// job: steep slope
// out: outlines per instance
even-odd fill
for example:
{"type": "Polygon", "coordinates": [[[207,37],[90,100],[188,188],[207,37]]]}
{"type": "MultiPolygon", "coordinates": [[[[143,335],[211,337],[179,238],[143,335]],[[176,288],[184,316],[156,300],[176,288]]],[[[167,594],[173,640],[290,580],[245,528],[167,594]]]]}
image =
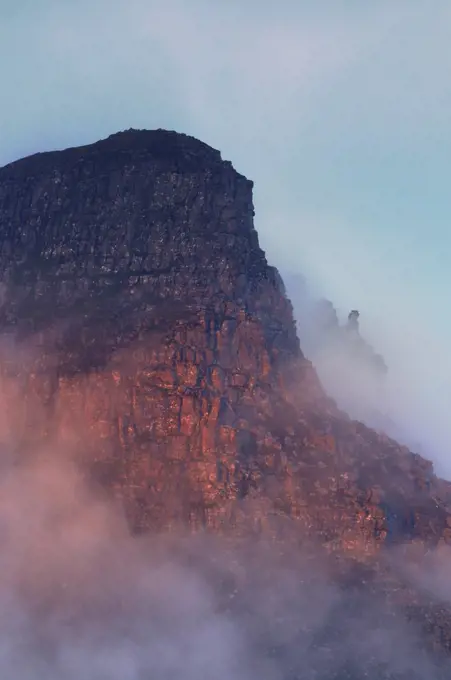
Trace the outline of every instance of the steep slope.
{"type": "MultiPolygon", "coordinates": [[[[0,435],[5,450],[13,450],[18,457],[32,454],[39,447],[55,447],[59,455],[72,454],[124,504],[132,530],[139,532],[186,524],[215,530],[275,534],[288,522],[300,538],[314,540],[327,552],[362,562],[374,561],[387,546],[409,543],[424,551],[451,542],[450,486],[434,476],[431,463],[342,414],[324,393],[314,371],[300,349],[291,308],[278,272],[268,265],[253,224],[252,184],[216,151],[191,137],[171,132],[130,130],[89,146],[35,155],[0,169],[0,305],[2,412],[0,435]]],[[[435,612],[429,615],[434,635],[449,646],[448,620],[440,609],[440,626],[435,612]]],[[[416,596],[391,573],[400,597],[416,605],[416,596]]]]}

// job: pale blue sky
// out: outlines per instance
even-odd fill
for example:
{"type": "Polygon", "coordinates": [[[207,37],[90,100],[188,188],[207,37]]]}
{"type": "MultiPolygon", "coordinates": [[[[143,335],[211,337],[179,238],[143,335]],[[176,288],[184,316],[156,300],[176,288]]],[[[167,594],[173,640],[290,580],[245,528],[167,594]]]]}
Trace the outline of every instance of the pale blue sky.
{"type": "Polygon", "coordinates": [[[447,0],[317,0],[313,1],[195,0],[0,0],[0,164],[36,151],[90,142],[125,127],[166,127],[193,134],[211,144],[255,182],[256,225],[269,259],[283,271],[304,271],[343,310],[356,307],[362,310],[365,330],[386,355],[407,420],[428,443],[431,454],[451,473],[451,457],[446,450],[451,399],[451,317],[448,310],[451,287],[451,190],[451,3],[447,0]]]}

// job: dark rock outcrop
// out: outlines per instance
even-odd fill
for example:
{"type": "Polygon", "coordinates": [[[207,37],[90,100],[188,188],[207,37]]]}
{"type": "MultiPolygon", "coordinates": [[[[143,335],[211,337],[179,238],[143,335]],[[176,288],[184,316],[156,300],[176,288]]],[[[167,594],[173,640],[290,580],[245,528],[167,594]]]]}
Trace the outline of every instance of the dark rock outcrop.
{"type": "MultiPolygon", "coordinates": [[[[89,146],[35,155],[0,169],[0,298],[2,416],[0,431],[2,443],[23,457],[40,446],[72,452],[94,477],[124,503],[131,527],[137,532],[183,524],[221,531],[277,532],[278,523],[292,523],[298,536],[315,540],[328,553],[384,569],[381,553],[396,545],[416,545],[423,553],[451,542],[450,486],[435,477],[431,463],[341,413],[323,390],[312,367],[300,350],[291,308],[278,272],[267,263],[253,224],[252,184],[216,151],[191,137],[161,130],[151,132],[130,130],[89,146]]],[[[446,647],[451,643],[450,620],[442,615],[440,626],[430,613],[431,631],[446,647]]],[[[408,603],[425,614],[423,599],[409,594],[408,603]]],[[[401,578],[390,573],[398,585],[389,592],[407,592],[401,578]]]]}

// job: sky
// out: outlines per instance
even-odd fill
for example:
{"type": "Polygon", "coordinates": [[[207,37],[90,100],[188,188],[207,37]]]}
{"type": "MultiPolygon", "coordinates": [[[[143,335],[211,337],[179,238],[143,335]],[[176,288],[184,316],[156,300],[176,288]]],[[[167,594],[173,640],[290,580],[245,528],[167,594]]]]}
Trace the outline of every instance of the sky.
{"type": "Polygon", "coordinates": [[[451,174],[451,5],[448,0],[380,0],[367,3],[355,0],[276,1],[138,0],[0,0],[0,165],[34,152],[93,142],[121,129],[163,127],[191,134],[221,150],[223,157],[255,182],[256,226],[268,258],[283,274],[304,273],[317,291],[332,299],[342,315],[354,307],[360,310],[363,331],[386,359],[411,437],[422,441],[441,472],[451,478],[451,452],[447,452],[449,407],[451,400],[451,317],[447,309],[451,284],[450,178],[451,174]]]}

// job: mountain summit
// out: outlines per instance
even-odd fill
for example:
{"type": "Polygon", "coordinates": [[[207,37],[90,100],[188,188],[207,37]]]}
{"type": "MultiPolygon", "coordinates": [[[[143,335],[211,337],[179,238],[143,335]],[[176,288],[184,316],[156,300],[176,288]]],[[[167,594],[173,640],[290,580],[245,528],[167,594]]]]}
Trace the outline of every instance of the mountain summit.
{"type": "Polygon", "coordinates": [[[72,453],[86,471],[124,506],[131,530],[138,533],[184,526],[222,533],[266,534],[280,541],[287,531],[301,542],[311,543],[348,569],[374,569],[387,592],[422,622],[430,637],[447,648],[451,643],[450,619],[429,609],[429,602],[386,564],[383,557],[397,546],[425,554],[451,542],[450,486],[435,476],[430,462],[343,414],[325,393],[312,366],[300,348],[292,312],[280,275],[267,261],[253,224],[252,184],[214,149],[194,138],[173,132],[128,130],[91,145],[34,155],[0,168],[0,363],[3,415],[0,424],[0,441],[19,458],[49,446],[72,453]]]}

